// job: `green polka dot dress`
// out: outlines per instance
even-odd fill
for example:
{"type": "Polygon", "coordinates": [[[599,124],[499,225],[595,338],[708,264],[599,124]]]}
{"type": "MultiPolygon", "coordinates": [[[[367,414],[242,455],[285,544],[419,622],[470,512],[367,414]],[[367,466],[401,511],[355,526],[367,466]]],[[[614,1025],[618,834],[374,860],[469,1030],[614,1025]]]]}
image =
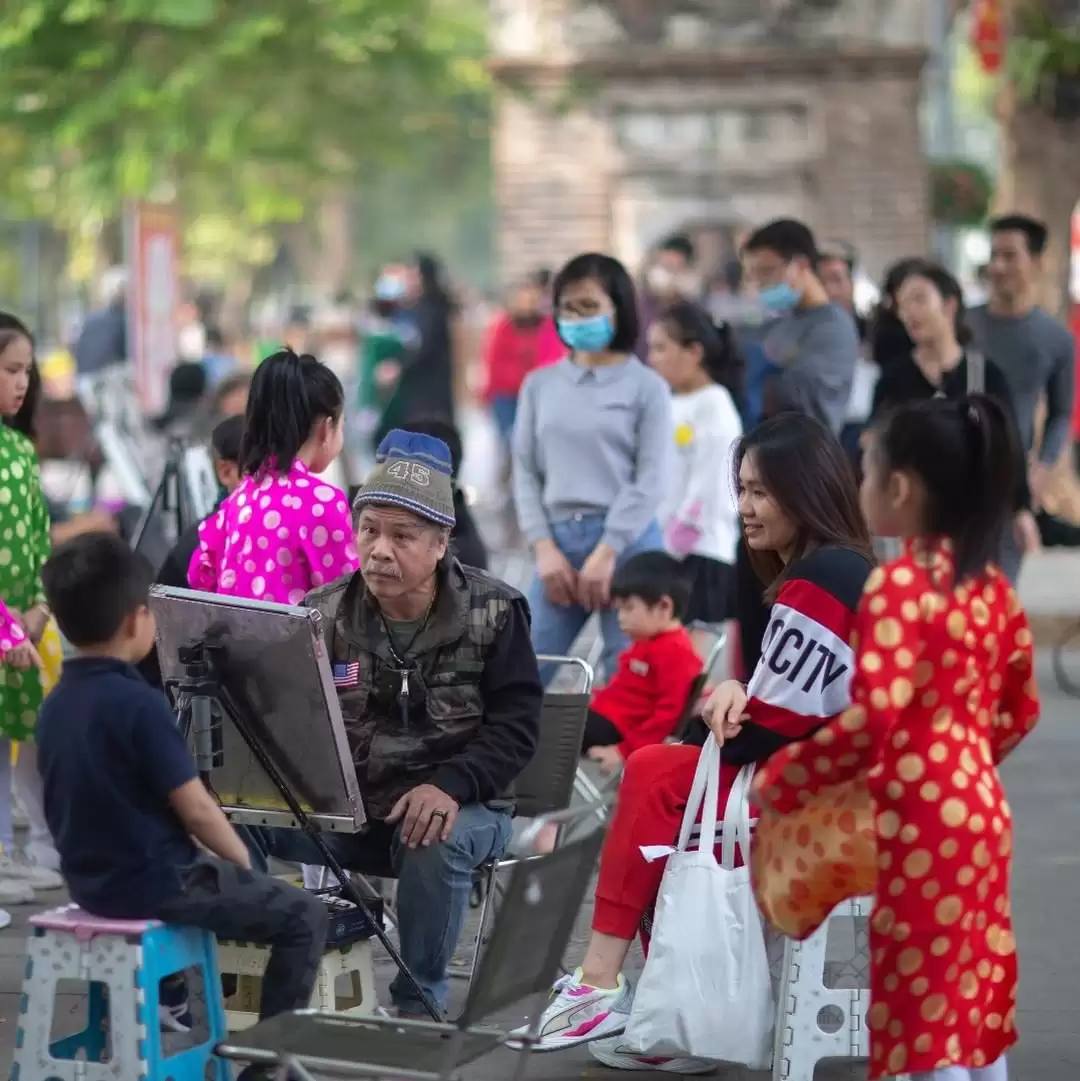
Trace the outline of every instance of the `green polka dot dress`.
{"type": "MultiPolygon", "coordinates": [[[[36,453],[30,439],[3,425],[0,429],[0,596],[11,609],[20,613],[44,601],[40,572],[50,550],[50,523],[41,487],[36,453]]],[[[0,735],[21,742],[31,737],[43,696],[40,674],[36,668],[21,672],[8,664],[0,664],[0,735]]]]}

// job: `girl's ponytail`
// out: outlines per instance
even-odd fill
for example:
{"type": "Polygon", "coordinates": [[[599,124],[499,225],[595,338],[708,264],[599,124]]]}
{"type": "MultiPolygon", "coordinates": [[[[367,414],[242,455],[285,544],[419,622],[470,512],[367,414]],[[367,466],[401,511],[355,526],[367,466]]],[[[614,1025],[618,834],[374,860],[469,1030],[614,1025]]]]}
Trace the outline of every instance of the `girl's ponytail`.
{"type": "Polygon", "coordinates": [[[702,350],[702,367],[713,382],[728,389],[741,413],[743,389],[743,362],[730,324],[726,322],[714,323],[708,313],[700,306],[688,301],[678,301],[661,313],[660,320],[673,338],[685,347],[700,343],[702,350]]]}
{"type": "Polygon", "coordinates": [[[994,397],[978,394],[955,400],[939,399],[903,404],[887,415],[877,429],[875,447],[881,458],[882,472],[908,472],[915,476],[926,493],[926,533],[950,538],[953,544],[957,580],[980,572],[987,562],[997,562],[1004,533],[1011,525],[1018,481],[1019,441],[1014,422],[1006,407],[994,397]]]}
{"type": "Polygon", "coordinates": [[[341,415],[344,405],[343,389],[336,375],[310,354],[297,355],[293,350],[286,348],[265,359],[256,369],[249,393],[240,458],[241,472],[252,475],[268,470],[286,473],[320,420],[329,417],[336,421],[341,415]]]}

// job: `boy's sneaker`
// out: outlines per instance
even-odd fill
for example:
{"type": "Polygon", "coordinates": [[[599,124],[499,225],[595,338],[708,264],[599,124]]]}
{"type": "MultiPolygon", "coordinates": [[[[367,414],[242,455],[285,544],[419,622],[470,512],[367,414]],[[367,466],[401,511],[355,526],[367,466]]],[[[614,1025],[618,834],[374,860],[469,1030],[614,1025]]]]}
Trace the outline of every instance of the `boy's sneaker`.
{"type": "Polygon", "coordinates": [[[35,900],[35,893],[31,886],[24,881],[4,878],[0,878],[0,905],[13,905],[32,904],[35,900]]]}
{"type": "Polygon", "coordinates": [[[663,1057],[643,1055],[633,1051],[622,1043],[623,1036],[616,1036],[609,1039],[590,1043],[588,1049],[591,1056],[604,1065],[616,1069],[641,1072],[659,1072],[683,1075],[702,1075],[711,1074],[716,1071],[716,1064],[705,1060],[686,1057],[663,1057]]]}
{"type": "Polygon", "coordinates": [[[186,1000],[180,1004],[169,1006],[163,1004],[159,1005],[159,1026],[163,1031],[177,1033],[190,1033],[193,1021],[188,1002],[186,1000]]]}
{"type": "Polygon", "coordinates": [[[8,927],[12,922],[12,918],[11,914],[4,910],[0,909],[0,929],[8,927]]]}
{"type": "MultiPolygon", "coordinates": [[[[534,1052],[557,1051],[592,1041],[622,1034],[628,1022],[633,998],[631,986],[624,976],[620,974],[617,988],[609,990],[595,988],[581,982],[582,971],[579,967],[573,974],[561,978],[553,987],[550,1001],[540,1018],[536,1044],[531,1047],[534,1052]]],[[[518,1037],[529,1035],[530,1025],[513,1030],[512,1035],[518,1037]]],[[[518,1050],[524,1044],[511,1042],[507,1045],[518,1050]]]]}
{"type": "Polygon", "coordinates": [[[178,1033],[186,1033],[190,1031],[193,1023],[190,1007],[186,979],[167,978],[159,986],[159,1026],[164,1031],[178,1033]]]}
{"type": "Polygon", "coordinates": [[[26,883],[32,890],[46,890],[61,889],[64,885],[63,878],[58,872],[37,864],[27,857],[25,853],[18,849],[14,849],[0,853],[0,881],[9,881],[26,883]]]}

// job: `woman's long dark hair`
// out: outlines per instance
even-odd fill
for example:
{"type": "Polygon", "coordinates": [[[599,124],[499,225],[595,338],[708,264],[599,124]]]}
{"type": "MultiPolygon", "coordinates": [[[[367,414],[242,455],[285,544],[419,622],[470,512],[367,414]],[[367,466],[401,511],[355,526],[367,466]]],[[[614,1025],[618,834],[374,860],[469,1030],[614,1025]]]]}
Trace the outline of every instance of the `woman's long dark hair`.
{"type": "MultiPolygon", "coordinates": [[[[33,355],[29,375],[29,381],[26,396],[18,412],[12,416],[3,418],[6,424],[13,429],[20,432],[33,442],[37,440],[37,415],[41,397],[42,385],[36,357],[33,355]]],[[[12,342],[21,337],[29,342],[33,353],[35,343],[32,333],[22,321],[9,312],[0,312],[0,354],[2,354],[12,342]]]]}
{"type": "Polygon", "coordinates": [[[955,581],[980,573],[987,563],[998,559],[1002,537],[1014,514],[1020,440],[1008,412],[997,399],[984,395],[974,395],[956,400],[934,399],[902,404],[885,416],[875,429],[870,453],[877,456],[882,477],[896,471],[909,473],[916,477],[926,493],[926,520],[923,524],[926,534],[950,538],[954,548],[955,581]]]}
{"type": "Polygon", "coordinates": [[[336,375],[311,354],[298,355],[288,348],[269,356],[257,367],[251,382],[245,419],[245,429],[241,449],[240,467],[244,474],[253,475],[269,468],[282,473],[288,471],[318,422],[327,417],[337,422],[344,408],[344,391],[336,375]]]}
{"type": "Polygon", "coordinates": [[[738,491],[740,465],[749,454],[764,487],[797,529],[795,550],[786,566],[778,553],[757,551],[747,545],[751,563],[759,579],[766,585],[765,599],[772,603],[787,575],[788,569],[809,552],[826,545],[850,548],[874,562],[871,538],[859,502],[858,492],[851,464],[837,439],[824,424],[804,414],[782,413],[761,423],[741,438],[734,457],[734,482],[738,491]]]}
{"type": "Polygon", "coordinates": [[[955,303],[954,330],[957,343],[962,346],[970,344],[972,336],[966,321],[966,311],[962,287],[954,275],[941,265],[930,260],[910,260],[905,263],[900,275],[897,290],[910,278],[919,277],[929,282],[941,296],[943,301],[951,300],[955,303]]]}
{"type": "Polygon", "coordinates": [[[449,313],[454,313],[456,309],[456,302],[446,283],[442,264],[434,254],[419,251],[415,256],[415,263],[420,285],[420,299],[444,309],[449,313]]]}
{"type": "Polygon", "coordinates": [[[682,299],[668,307],[660,314],[659,319],[670,337],[685,348],[698,343],[702,348],[702,367],[713,382],[726,388],[732,396],[738,410],[743,415],[744,363],[730,325],[726,323],[714,324],[708,313],[701,306],[682,299]]]}
{"type": "Polygon", "coordinates": [[[886,273],[880,299],[872,316],[868,337],[870,341],[873,360],[884,370],[897,359],[910,356],[914,345],[896,311],[896,294],[908,272],[910,266],[921,261],[915,257],[908,257],[893,264],[886,273]]]}

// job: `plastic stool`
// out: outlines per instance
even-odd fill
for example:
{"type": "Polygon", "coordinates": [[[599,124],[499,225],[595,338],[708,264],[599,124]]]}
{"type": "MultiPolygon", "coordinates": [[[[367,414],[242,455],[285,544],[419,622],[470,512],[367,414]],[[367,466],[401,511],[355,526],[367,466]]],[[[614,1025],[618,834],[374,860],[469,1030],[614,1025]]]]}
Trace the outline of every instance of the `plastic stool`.
{"type": "Polygon", "coordinates": [[[228,1063],[213,1056],[213,1048],[227,1036],[213,935],[198,929],[165,925],[158,921],[110,920],[91,916],[72,904],[33,917],[17,1030],[12,1081],[167,1081],[229,1081],[228,1063]],[[161,979],[191,968],[201,969],[206,999],[208,1037],[205,1042],[165,1058],[159,1022],[159,987],[161,979]],[[89,983],[88,1024],[83,1032],[49,1043],[58,983],[63,978],[89,983]]]}
{"type": "Polygon", "coordinates": [[[779,991],[779,1004],[772,1078],[776,1081],[813,1081],[816,1064],[825,1059],[856,1060],[869,1058],[869,1042],[865,1017],[870,1005],[868,928],[861,928],[862,919],[869,919],[873,898],[858,898],[837,906],[822,926],[804,942],[785,939],[779,991]],[[826,973],[835,963],[826,961],[830,924],[843,917],[854,917],[854,956],[844,965],[843,982],[856,982],[854,987],[826,987],[826,973]],[[837,1027],[831,1032],[826,1030],[822,1015],[829,1007],[831,1013],[841,1015],[837,1027]]]}
{"type": "MultiPolygon", "coordinates": [[[[371,940],[360,940],[343,947],[331,947],[323,956],[320,963],[317,982],[309,1005],[312,1009],[345,1013],[358,1016],[373,1014],[377,1005],[371,940]],[[336,992],[336,979],[347,975],[351,982],[351,995],[339,997],[336,992]]],[[[238,980],[237,992],[225,1001],[225,1019],[229,1031],[236,1032],[253,1026],[258,1020],[259,993],[269,956],[268,947],[249,943],[218,941],[218,964],[224,975],[235,975],[238,980]]]]}

